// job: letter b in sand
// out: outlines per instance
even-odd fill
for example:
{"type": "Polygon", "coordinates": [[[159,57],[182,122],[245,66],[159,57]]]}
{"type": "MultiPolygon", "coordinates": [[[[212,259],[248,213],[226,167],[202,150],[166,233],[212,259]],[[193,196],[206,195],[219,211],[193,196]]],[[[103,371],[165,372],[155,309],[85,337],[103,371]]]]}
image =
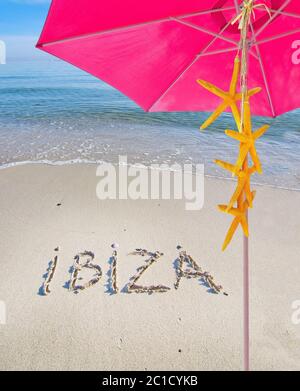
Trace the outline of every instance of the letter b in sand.
{"type": "Polygon", "coordinates": [[[5,42],[0,40],[0,64],[6,64],[6,47],[5,42]]]}
{"type": "Polygon", "coordinates": [[[0,325],[2,325],[6,324],[6,306],[5,302],[0,300],[0,325]]]}

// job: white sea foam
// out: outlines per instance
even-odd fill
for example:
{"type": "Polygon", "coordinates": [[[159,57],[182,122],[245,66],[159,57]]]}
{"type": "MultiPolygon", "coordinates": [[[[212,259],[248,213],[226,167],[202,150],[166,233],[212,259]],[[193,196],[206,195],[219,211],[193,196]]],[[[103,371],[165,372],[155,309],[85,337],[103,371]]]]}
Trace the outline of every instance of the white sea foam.
{"type": "MultiPolygon", "coordinates": [[[[38,160],[34,161],[22,161],[12,162],[5,164],[0,165],[0,170],[4,169],[8,169],[14,167],[26,165],[42,165],[59,166],[63,166],[80,164],[96,165],[109,163],[102,160],[97,161],[84,159],[71,159],[73,160],[61,161],[38,160]]],[[[253,181],[251,185],[261,186],[286,190],[300,192],[300,187],[298,188],[291,187],[271,184],[269,183],[264,183],[253,181]]],[[[237,178],[209,174],[205,174],[205,177],[208,178],[233,182],[235,182],[237,178]]],[[[166,167],[159,167],[145,166],[145,169],[157,170],[162,171],[166,170],[175,171],[174,169],[166,167]]],[[[119,163],[114,163],[120,165],[125,165],[129,167],[137,167],[141,168],[141,164],[119,163]]]]}
{"type": "MultiPolygon", "coordinates": [[[[204,113],[144,113],[129,100],[116,91],[76,69],[60,62],[54,62],[45,67],[45,64],[23,63],[8,64],[1,68],[0,80],[0,90],[2,102],[0,116],[0,169],[25,164],[46,164],[57,165],[89,163],[96,164],[103,162],[118,163],[118,155],[127,155],[129,164],[144,164],[148,166],[154,163],[181,164],[186,163],[205,164],[206,175],[230,179],[230,174],[215,166],[213,162],[216,158],[231,162],[236,160],[239,145],[224,135],[224,129],[234,126],[231,115],[225,114],[203,134],[198,131],[199,125],[208,115],[204,113]]],[[[263,138],[258,141],[257,146],[264,170],[264,176],[254,176],[254,182],[283,188],[300,189],[300,112],[293,112],[275,120],[255,118],[253,122],[255,128],[265,123],[271,123],[271,127],[263,138]]]]}

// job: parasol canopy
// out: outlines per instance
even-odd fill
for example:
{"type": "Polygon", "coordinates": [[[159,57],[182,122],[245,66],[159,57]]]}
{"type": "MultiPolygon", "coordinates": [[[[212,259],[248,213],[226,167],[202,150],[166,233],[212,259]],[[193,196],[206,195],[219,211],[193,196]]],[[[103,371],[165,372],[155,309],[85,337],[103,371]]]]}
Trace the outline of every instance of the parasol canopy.
{"type": "MultiPolygon", "coordinates": [[[[138,0],[79,0],[73,1],[53,0],[44,28],[37,44],[38,48],[62,59],[86,71],[116,88],[133,100],[146,111],[213,111],[220,99],[201,88],[195,81],[200,78],[209,81],[214,81],[216,85],[227,90],[232,70],[232,64],[241,39],[237,23],[231,23],[239,11],[242,2],[235,0],[153,0],[149,3],[138,0]]],[[[257,2],[267,6],[255,8],[249,32],[249,88],[262,87],[261,93],[251,99],[252,113],[256,115],[276,116],[300,106],[300,76],[300,4],[299,0],[261,0],[257,2]]]]}

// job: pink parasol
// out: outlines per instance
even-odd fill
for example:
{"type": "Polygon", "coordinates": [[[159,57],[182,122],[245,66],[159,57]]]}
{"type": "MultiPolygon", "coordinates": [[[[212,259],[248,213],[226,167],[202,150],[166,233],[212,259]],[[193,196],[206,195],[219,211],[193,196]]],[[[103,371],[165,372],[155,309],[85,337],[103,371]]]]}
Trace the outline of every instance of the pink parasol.
{"type": "MultiPolygon", "coordinates": [[[[37,45],[38,48],[62,59],[90,73],[116,88],[132,99],[146,111],[212,111],[218,103],[218,99],[199,87],[195,81],[200,78],[213,81],[221,88],[227,89],[231,74],[231,68],[239,43],[240,33],[237,23],[232,26],[231,21],[236,14],[239,0],[154,0],[147,2],[136,0],[112,0],[108,1],[86,0],[67,1],[63,0],[53,0],[45,25],[37,45]]],[[[271,16],[262,8],[256,8],[252,26],[249,55],[249,88],[260,86],[264,89],[258,96],[252,99],[252,112],[257,115],[276,116],[300,106],[299,83],[299,66],[293,63],[300,37],[300,2],[296,0],[260,0],[256,2],[266,4],[270,10],[271,16]]]]}
{"type": "MultiPolygon", "coordinates": [[[[147,111],[213,111],[220,103],[220,94],[211,94],[208,90],[199,86],[197,79],[213,82],[218,87],[227,92],[232,73],[232,65],[237,53],[241,48],[239,21],[235,20],[242,10],[251,2],[251,16],[247,23],[247,66],[250,70],[247,79],[247,88],[261,87],[262,91],[251,98],[252,113],[257,115],[276,116],[300,107],[300,76],[300,0],[201,0],[153,0],[149,3],[138,0],[112,0],[108,1],[90,0],[53,0],[43,31],[37,44],[38,48],[62,59],[86,71],[118,89],[147,111]]],[[[249,277],[248,238],[244,237],[244,330],[245,368],[249,370],[249,277]]],[[[247,161],[242,167],[247,171],[247,161]]],[[[229,104],[226,110],[233,108],[229,104]]],[[[230,207],[223,206],[224,211],[230,207]]]]}

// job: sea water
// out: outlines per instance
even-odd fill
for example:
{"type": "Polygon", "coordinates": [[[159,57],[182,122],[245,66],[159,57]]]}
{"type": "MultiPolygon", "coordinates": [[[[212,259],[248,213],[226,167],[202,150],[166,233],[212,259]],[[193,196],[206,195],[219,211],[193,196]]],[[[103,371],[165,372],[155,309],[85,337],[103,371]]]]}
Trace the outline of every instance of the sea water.
{"type": "MultiPolygon", "coordinates": [[[[215,158],[234,163],[238,152],[238,143],[224,135],[224,130],[235,126],[230,114],[224,114],[211,126],[203,132],[199,132],[199,126],[209,113],[146,113],[124,95],[99,80],[76,68],[59,60],[52,60],[12,61],[0,66],[0,169],[18,164],[43,162],[50,164],[66,164],[103,161],[117,163],[120,155],[126,155],[129,163],[136,164],[164,163],[170,165],[174,163],[204,163],[206,175],[231,178],[231,174],[217,167],[213,162],[215,158]]],[[[255,174],[253,182],[298,190],[300,189],[300,111],[296,110],[275,119],[258,117],[253,120],[254,129],[266,123],[272,125],[267,132],[257,143],[257,147],[264,171],[263,175],[255,174]]]]}

